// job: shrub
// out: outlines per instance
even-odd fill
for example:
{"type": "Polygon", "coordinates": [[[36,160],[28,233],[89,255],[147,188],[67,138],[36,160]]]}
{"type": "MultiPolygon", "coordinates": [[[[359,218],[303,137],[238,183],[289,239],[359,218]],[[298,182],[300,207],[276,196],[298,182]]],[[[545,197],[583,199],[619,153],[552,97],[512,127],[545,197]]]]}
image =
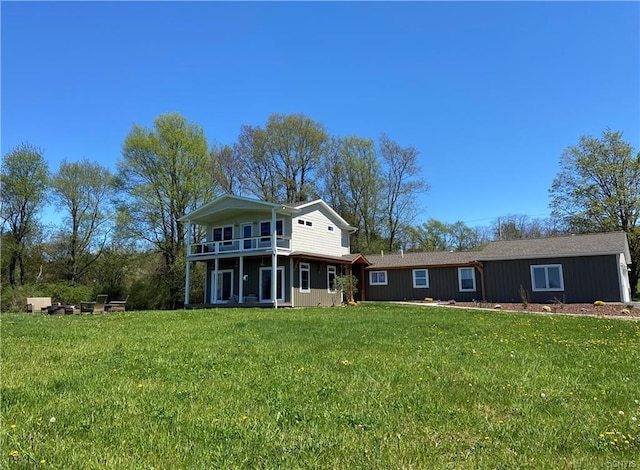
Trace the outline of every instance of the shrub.
{"type": "Polygon", "coordinates": [[[602,306],[606,305],[604,301],[598,300],[594,302],[594,306],[602,306]]]}

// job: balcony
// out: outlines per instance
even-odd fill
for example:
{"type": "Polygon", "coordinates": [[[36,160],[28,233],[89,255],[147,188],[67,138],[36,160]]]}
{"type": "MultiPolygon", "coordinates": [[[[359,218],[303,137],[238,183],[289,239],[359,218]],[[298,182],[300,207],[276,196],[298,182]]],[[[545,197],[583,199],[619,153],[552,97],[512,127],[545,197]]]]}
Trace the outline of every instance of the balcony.
{"type": "MultiPolygon", "coordinates": [[[[197,243],[190,244],[187,248],[188,258],[201,258],[223,255],[235,255],[246,254],[244,255],[272,253],[272,241],[271,237],[260,236],[247,238],[197,243]]],[[[276,241],[277,252],[291,252],[291,241],[290,237],[282,236],[277,236],[276,241]]]]}

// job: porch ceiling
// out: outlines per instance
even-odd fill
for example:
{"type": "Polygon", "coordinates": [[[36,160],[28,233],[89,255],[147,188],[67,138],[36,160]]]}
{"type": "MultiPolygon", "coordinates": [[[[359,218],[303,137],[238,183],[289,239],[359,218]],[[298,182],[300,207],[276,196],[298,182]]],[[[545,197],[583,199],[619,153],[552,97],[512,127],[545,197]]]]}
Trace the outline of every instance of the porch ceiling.
{"type": "Polygon", "coordinates": [[[274,208],[277,214],[290,214],[297,211],[297,209],[286,205],[246,198],[244,197],[225,194],[184,216],[178,219],[183,222],[191,222],[197,224],[207,224],[214,223],[228,219],[230,214],[236,216],[239,214],[246,214],[249,216],[263,214],[261,215],[270,214],[274,208]]]}

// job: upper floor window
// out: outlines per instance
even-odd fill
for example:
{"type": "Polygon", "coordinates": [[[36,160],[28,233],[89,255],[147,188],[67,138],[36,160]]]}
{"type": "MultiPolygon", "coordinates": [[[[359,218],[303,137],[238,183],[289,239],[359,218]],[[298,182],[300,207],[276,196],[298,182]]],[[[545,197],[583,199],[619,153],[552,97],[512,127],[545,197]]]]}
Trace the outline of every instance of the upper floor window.
{"type": "Polygon", "coordinates": [[[307,226],[307,227],[311,227],[313,226],[313,222],[309,220],[305,219],[298,218],[297,221],[298,225],[307,226]]]}
{"type": "Polygon", "coordinates": [[[373,271],[369,272],[369,281],[370,285],[387,285],[387,271],[373,271]]]}
{"type": "Polygon", "coordinates": [[[217,242],[220,241],[225,241],[225,245],[232,243],[224,240],[232,240],[233,236],[233,226],[226,226],[224,227],[217,227],[213,228],[213,241],[217,242]]]}
{"type": "MultiPolygon", "coordinates": [[[[264,221],[260,223],[260,237],[265,237],[260,240],[262,241],[268,241],[271,234],[271,221],[264,221]]],[[[283,220],[280,219],[276,221],[276,232],[277,236],[283,236],[283,220]]]]}
{"type": "Polygon", "coordinates": [[[427,269],[413,269],[413,288],[429,288],[429,278],[427,269]]]}
{"type": "Polygon", "coordinates": [[[468,292],[476,291],[475,273],[475,269],[472,267],[458,267],[458,273],[459,289],[461,292],[470,291],[468,292]]]}
{"type": "Polygon", "coordinates": [[[330,225],[329,224],[327,228],[329,230],[327,231],[333,232],[334,230],[334,226],[330,225]]]}
{"type": "Polygon", "coordinates": [[[533,291],[563,291],[564,289],[562,266],[561,264],[551,264],[549,265],[531,265],[531,271],[532,287],[533,291]]]}

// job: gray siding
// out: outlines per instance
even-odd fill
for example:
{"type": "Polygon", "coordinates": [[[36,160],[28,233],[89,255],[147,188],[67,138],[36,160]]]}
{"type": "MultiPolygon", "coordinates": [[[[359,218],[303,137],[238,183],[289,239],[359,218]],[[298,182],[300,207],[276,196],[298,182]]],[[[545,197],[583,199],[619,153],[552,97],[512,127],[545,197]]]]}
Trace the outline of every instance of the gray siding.
{"type": "MultiPolygon", "coordinates": [[[[243,282],[243,289],[245,297],[251,294],[255,295],[258,300],[260,292],[259,271],[262,263],[269,263],[266,265],[270,267],[271,257],[264,257],[262,258],[244,258],[244,273],[247,277],[247,281],[240,281],[239,276],[239,266],[235,265],[239,262],[237,258],[221,259],[219,262],[219,270],[233,269],[233,294],[239,295],[239,282],[243,282]]],[[[290,277],[289,257],[278,257],[278,267],[284,267],[285,282],[284,295],[284,302],[291,302],[290,277]]],[[[208,261],[207,266],[205,293],[205,303],[211,302],[212,275],[214,267],[214,261],[208,261]]]]}
{"type": "MultiPolygon", "coordinates": [[[[341,301],[340,293],[329,293],[327,283],[327,268],[331,264],[308,261],[309,266],[310,264],[310,292],[300,292],[300,264],[308,262],[306,261],[296,262],[294,263],[293,288],[294,306],[298,307],[309,306],[325,306],[340,305],[341,301]]],[[[335,266],[337,275],[341,275],[341,266],[337,265],[332,265],[335,266]]]]}
{"type": "Polygon", "coordinates": [[[481,281],[478,271],[475,272],[476,280],[476,292],[459,292],[458,267],[430,267],[429,272],[429,288],[413,288],[413,268],[401,269],[377,269],[373,271],[387,271],[387,285],[369,285],[369,271],[364,272],[366,285],[365,300],[380,301],[421,300],[428,297],[437,300],[471,301],[481,299],[481,281]]]}
{"type": "Polygon", "coordinates": [[[542,303],[558,301],[565,303],[591,303],[596,300],[600,300],[612,302],[621,301],[620,294],[618,267],[615,255],[572,258],[551,258],[528,260],[488,261],[484,262],[484,270],[486,290],[486,300],[492,302],[521,302],[520,289],[521,284],[528,293],[530,302],[542,303]],[[558,264],[562,265],[564,284],[564,291],[533,292],[530,271],[531,265],[558,264]]]}

